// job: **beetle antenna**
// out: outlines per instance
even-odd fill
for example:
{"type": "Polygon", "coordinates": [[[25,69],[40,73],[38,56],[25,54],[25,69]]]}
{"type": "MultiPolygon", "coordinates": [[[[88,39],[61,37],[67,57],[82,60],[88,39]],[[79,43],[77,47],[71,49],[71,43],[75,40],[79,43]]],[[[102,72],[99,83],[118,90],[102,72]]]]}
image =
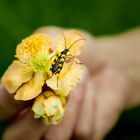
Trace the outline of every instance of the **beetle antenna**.
{"type": "Polygon", "coordinates": [[[65,45],[66,50],[67,49],[66,44],[66,38],[63,32],[62,33],[64,39],[65,45]]]}
{"type": "Polygon", "coordinates": [[[70,49],[73,45],[82,40],[87,40],[83,38],[82,38],[77,40],[73,43],[72,43],[68,49],[70,49]]]}

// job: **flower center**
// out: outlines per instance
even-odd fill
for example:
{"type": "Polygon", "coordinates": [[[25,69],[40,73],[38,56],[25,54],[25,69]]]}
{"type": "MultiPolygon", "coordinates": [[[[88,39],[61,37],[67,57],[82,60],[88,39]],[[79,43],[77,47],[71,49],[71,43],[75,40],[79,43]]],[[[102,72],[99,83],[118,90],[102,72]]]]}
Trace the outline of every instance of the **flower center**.
{"type": "Polygon", "coordinates": [[[35,34],[34,34],[28,37],[23,40],[22,41],[17,47],[16,52],[16,58],[23,63],[28,65],[28,70],[26,70],[24,71],[32,70],[36,72],[38,71],[42,71],[46,72],[49,68],[50,63],[49,65],[48,61],[50,52],[50,39],[46,34],[42,34],[39,33],[35,34]]]}
{"type": "Polygon", "coordinates": [[[50,44],[50,40],[48,36],[44,34],[35,34],[33,35],[32,35],[24,39],[17,47],[16,53],[16,57],[20,60],[25,63],[27,63],[32,60],[36,58],[40,52],[48,53],[50,44]]]}

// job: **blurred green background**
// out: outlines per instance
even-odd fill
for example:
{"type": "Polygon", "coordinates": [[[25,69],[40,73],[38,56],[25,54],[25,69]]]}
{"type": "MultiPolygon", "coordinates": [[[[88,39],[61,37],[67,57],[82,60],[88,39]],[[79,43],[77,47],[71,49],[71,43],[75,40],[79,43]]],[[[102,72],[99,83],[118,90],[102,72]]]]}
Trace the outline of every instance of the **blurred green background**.
{"type": "MultiPolygon", "coordinates": [[[[101,35],[110,34],[114,34],[136,27],[140,25],[140,0],[79,0],[68,0],[70,1],[62,0],[0,0],[0,58],[1,62],[0,67],[0,75],[1,75],[14,58],[15,50],[16,45],[21,41],[21,39],[32,33],[36,29],[41,26],[52,25],[66,27],[81,28],[88,31],[97,36],[101,35]]],[[[118,123],[111,132],[107,135],[106,140],[140,140],[140,107],[124,112],[121,117],[118,123]]],[[[0,136],[1,136],[8,122],[0,122],[0,136]]]]}

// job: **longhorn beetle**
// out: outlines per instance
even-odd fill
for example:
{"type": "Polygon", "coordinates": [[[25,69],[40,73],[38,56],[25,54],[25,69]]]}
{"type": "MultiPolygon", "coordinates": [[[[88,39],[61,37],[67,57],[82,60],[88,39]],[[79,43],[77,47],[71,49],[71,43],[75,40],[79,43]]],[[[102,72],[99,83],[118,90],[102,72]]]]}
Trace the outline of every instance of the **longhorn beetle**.
{"type": "MultiPolygon", "coordinates": [[[[57,79],[57,88],[58,86],[58,81],[59,75],[63,67],[65,61],[68,56],[68,53],[71,47],[78,42],[82,40],[86,40],[82,38],[77,40],[73,43],[70,45],[71,46],[67,48],[66,43],[66,39],[64,33],[62,33],[63,37],[64,37],[65,45],[65,49],[60,52],[60,53],[55,55],[51,57],[53,58],[55,56],[55,59],[54,59],[50,68],[50,70],[52,73],[52,75],[56,74],[54,75],[58,74],[57,79]]],[[[73,58],[75,58],[75,56],[69,55],[73,58]]],[[[76,63],[78,63],[77,61],[76,63]]],[[[79,64],[81,64],[80,62],[79,64]]]]}

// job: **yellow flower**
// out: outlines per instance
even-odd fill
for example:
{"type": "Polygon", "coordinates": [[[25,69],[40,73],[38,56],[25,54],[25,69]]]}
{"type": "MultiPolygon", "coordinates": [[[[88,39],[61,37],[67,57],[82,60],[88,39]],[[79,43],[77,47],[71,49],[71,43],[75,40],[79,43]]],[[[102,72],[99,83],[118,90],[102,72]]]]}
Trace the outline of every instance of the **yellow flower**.
{"type": "Polygon", "coordinates": [[[14,97],[15,97],[16,100],[30,100],[36,97],[42,92],[42,87],[44,86],[45,82],[49,88],[50,87],[57,95],[62,96],[67,96],[71,90],[75,87],[77,83],[80,79],[84,70],[84,66],[80,64],[78,64],[79,60],[74,57],[78,55],[81,53],[81,49],[83,46],[84,41],[81,33],[77,31],[73,30],[68,30],[61,33],[55,38],[51,40],[49,36],[45,34],[41,33],[37,33],[30,36],[26,38],[17,46],[16,51],[16,55],[17,60],[14,60],[4,74],[2,78],[2,82],[5,87],[8,91],[10,94],[16,93],[14,97]],[[63,54],[64,58],[60,60],[60,58],[61,52],[65,50],[66,49],[68,50],[67,54],[63,54]],[[53,72],[54,68],[58,70],[58,68],[60,64],[62,69],[57,73],[57,74],[53,72]],[[51,69],[53,64],[55,64],[55,59],[57,62],[52,71],[51,69]],[[60,61],[63,61],[65,65],[61,65],[60,61]],[[66,61],[69,57],[69,61],[66,62],[66,61]],[[56,47],[55,49],[53,48],[56,47]]]}
{"type": "Polygon", "coordinates": [[[42,117],[43,121],[46,125],[54,124],[58,124],[61,121],[64,114],[65,102],[65,98],[56,96],[53,92],[49,91],[47,91],[37,97],[33,105],[32,109],[34,113],[34,118],[38,118],[42,117]]]}
{"type": "Polygon", "coordinates": [[[15,99],[18,100],[28,100],[32,99],[41,93],[42,89],[42,85],[43,86],[48,75],[49,75],[50,63],[48,63],[50,55],[50,38],[45,34],[35,34],[33,35],[32,35],[23,40],[17,47],[16,52],[16,56],[17,60],[13,61],[11,65],[9,67],[4,74],[2,78],[2,82],[5,87],[8,91],[8,92],[13,94],[13,93],[17,92],[15,96],[15,99]]]}

